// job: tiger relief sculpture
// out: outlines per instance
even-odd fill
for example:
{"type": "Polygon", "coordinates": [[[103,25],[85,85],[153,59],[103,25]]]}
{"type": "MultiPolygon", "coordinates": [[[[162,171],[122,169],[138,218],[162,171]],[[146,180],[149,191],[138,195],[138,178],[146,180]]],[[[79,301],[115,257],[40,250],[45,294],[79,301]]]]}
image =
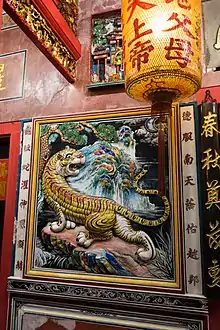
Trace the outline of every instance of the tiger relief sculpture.
{"type": "MultiPolygon", "coordinates": [[[[73,229],[77,225],[83,225],[87,231],[78,232],[77,240],[77,244],[86,248],[90,246],[94,241],[111,239],[114,236],[118,237],[127,242],[132,243],[137,245],[137,255],[140,260],[146,262],[156,257],[156,250],[154,244],[149,236],[143,231],[139,230],[137,231],[132,228],[132,222],[146,226],[158,226],[167,220],[170,210],[169,201],[165,196],[161,196],[164,204],[164,211],[162,216],[155,220],[150,220],[139,217],[115,201],[107,198],[85,195],[76,190],[72,189],[65,179],[70,176],[78,176],[81,167],[85,164],[86,158],[81,152],[67,146],[64,150],[58,152],[49,159],[44,169],[42,176],[42,190],[46,201],[55,213],[57,217],[57,221],[50,224],[50,227],[53,232],[60,232],[65,229],[73,229]]],[[[159,195],[158,190],[143,190],[137,186],[137,183],[145,173],[143,172],[136,177],[136,189],[138,193],[147,194],[159,195]]]]}

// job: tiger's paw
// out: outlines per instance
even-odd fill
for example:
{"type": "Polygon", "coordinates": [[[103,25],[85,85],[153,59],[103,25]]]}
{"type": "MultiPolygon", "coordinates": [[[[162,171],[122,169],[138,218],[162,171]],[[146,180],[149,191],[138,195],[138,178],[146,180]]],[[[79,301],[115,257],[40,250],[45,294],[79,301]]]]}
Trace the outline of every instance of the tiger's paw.
{"type": "Polygon", "coordinates": [[[155,256],[156,256],[154,251],[149,247],[149,249],[142,247],[143,248],[139,248],[136,253],[138,257],[141,261],[145,262],[145,263],[155,258],[155,256]]]}
{"type": "Polygon", "coordinates": [[[87,248],[93,243],[93,239],[89,238],[87,233],[86,232],[82,232],[82,231],[78,233],[76,240],[78,244],[79,245],[84,247],[87,248]]]}
{"type": "Polygon", "coordinates": [[[156,258],[156,253],[157,255],[156,249],[153,242],[149,236],[144,232],[140,232],[139,234],[142,239],[143,243],[142,247],[139,248],[136,253],[138,259],[145,263],[156,258]]]}
{"type": "Polygon", "coordinates": [[[51,222],[53,223],[48,223],[49,226],[51,230],[52,231],[56,233],[63,231],[65,228],[66,223],[65,225],[65,223],[51,222]]]}
{"type": "Polygon", "coordinates": [[[74,229],[76,227],[76,223],[72,221],[67,220],[66,225],[66,229],[74,229]]]}

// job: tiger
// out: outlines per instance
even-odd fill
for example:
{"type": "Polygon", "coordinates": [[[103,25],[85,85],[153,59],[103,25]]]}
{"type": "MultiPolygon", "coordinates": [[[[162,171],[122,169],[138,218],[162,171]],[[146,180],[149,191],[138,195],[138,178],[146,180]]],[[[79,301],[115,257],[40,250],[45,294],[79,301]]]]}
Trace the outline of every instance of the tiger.
{"type": "MultiPolygon", "coordinates": [[[[146,226],[159,226],[169,218],[170,208],[169,202],[166,196],[160,196],[164,204],[164,211],[162,216],[155,220],[150,220],[139,217],[116,201],[108,198],[87,195],[73,189],[67,182],[67,178],[71,176],[77,176],[80,172],[80,168],[85,165],[86,159],[83,153],[67,146],[62,150],[57,152],[49,159],[45,166],[42,176],[42,192],[47,203],[55,213],[57,220],[49,224],[50,228],[52,232],[60,232],[66,229],[73,229],[78,225],[82,225],[87,230],[78,232],[76,240],[78,245],[87,248],[92,245],[94,241],[109,240],[114,236],[118,237],[126,242],[137,245],[136,256],[144,262],[154,259],[156,256],[156,249],[154,243],[147,233],[141,230],[134,230],[132,227],[132,222],[146,226]]],[[[146,194],[160,195],[158,190],[150,190],[144,191],[140,188],[136,187],[139,193],[146,194]]],[[[136,181],[140,179],[143,175],[142,173],[136,181]]]]}

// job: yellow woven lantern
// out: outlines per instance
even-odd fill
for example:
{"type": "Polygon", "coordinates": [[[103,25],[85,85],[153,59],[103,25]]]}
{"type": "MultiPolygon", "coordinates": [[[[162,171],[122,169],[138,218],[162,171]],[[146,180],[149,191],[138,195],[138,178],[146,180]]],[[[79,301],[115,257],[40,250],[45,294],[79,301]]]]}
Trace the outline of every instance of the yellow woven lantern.
{"type": "Polygon", "coordinates": [[[173,101],[179,101],[193,95],[201,86],[201,0],[122,0],[122,15],[123,33],[125,76],[125,81],[126,91],[129,96],[139,101],[152,100],[152,111],[168,113],[173,101]]]}

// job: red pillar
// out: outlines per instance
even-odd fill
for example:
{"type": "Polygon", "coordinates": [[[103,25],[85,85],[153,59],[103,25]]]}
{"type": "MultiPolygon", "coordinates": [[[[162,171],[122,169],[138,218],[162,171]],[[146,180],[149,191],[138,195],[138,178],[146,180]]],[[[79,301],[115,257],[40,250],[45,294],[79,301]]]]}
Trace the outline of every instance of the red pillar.
{"type": "Polygon", "coordinates": [[[1,265],[0,274],[0,281],[1,285],[0,294],[0,328],[4,330],[6,329],[7,315],[8,302],[7,285],[7,277],[11,275],[12,253],[12,245],[14,225],[14,219],[16,203],[16,193],[17,177],[18,165],[20,142],[20,123],[16,122],[11,122],[13,123],[0,124],[0,138],[5,136],[10,137],[10,144],[9,155],[8,172],[6,192],[5,214],[4,217],[4,227],[2,245],[1,265]]]}

